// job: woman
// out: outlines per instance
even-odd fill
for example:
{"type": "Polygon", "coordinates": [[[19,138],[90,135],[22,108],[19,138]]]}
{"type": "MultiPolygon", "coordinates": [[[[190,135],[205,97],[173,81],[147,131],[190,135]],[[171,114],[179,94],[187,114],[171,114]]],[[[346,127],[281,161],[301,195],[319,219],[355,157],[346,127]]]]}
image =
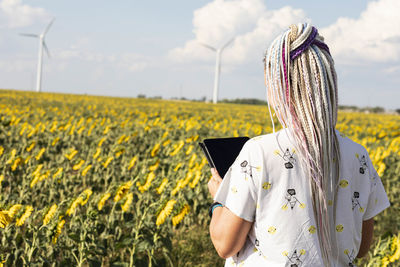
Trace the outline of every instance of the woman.
{"type": "Polygon", "coordinates": [[[272,121],[270,103],[284,129],[273,133],[254,137],[247,141],[223,179],[218,174],[215,169],[211,170],[213,175],[208,184],[209,191],[215,202],[210,209],[210,237],[220,257],[227,259],[225,266],[320,266],[354,266],[354,258],[365,256],[371,244],[373,229],[373,217],[390,205],[381,181],[365,148],[345,137],[335,129],[337,118],[337,83],[333,60],[327,46],[315,27],[305,24],[291,25],[289,29],[275,39],[267,51],[264,61],[265,65],[265,79],[267,90],[268,105],[272,121]]]}

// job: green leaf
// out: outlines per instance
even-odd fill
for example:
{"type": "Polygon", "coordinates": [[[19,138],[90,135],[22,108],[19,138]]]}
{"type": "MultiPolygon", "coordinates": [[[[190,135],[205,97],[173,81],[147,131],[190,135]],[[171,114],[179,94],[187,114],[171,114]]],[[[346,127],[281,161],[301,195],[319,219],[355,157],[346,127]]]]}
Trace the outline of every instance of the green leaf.
{"type": "Polygon", "coordinates": [[[68,237],[74,241],[74,242],[79,243],[80,243],[80,238],[79,234],[74,233],[70,233],[69,235],[68,233],[68,237]]]}

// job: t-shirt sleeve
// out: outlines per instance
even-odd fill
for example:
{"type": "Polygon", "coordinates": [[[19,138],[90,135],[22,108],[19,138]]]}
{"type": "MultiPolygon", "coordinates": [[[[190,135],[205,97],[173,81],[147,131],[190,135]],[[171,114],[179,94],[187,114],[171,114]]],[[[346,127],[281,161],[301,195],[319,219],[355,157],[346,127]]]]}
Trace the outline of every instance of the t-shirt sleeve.
{"type": "Polygon", "coordinates": [[[363,220],[367,220],[372,218],[390,206],[390,203],[382,182],[376,170],[373,165],[371,160],[368,154],[367,161],[370,181],[371,183],[371,189],[366,210],[363,217],[363,220]]]}
{"type": "Polygon", "coordinates": [[[255,165],[254,140],[250,139],[245,143],[236,159],[225,175],[214,197],[214,201],[221,203],[237,216],[248,221],[253,222],[255,217],[256,199],[255,172],[260,169],[255,165]]]}

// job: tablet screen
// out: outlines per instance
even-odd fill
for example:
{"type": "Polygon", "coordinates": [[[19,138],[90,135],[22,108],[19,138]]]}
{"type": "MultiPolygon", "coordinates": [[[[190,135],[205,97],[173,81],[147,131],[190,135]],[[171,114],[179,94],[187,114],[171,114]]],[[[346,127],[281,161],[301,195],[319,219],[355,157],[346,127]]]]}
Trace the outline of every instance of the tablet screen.
{"type": "Polygon", "coordinates": [[[249,137],[231,137],[227,138],[221,138],[205,139],[204,143],[215,166],[222,179],[228,170],[234,162],[246,141],[250,139],[249,137]]]}

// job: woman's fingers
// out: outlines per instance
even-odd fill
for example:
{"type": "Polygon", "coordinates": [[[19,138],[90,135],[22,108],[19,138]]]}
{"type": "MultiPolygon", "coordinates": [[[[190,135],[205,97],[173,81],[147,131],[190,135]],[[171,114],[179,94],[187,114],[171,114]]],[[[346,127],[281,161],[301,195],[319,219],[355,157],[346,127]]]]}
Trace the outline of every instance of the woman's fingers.
{"type": "Polygon", "coordinates": [[[222,179],[219,175],[215,168],[211,168],[212,176],[208,183],[208,188],[211,195],[214,199],[215,194],[217,191],[222,180],[222,179]]]}
{"type": "Polygon", "coordinates": [[[215,168],[211,168],[212,178],[213,179],[215,179],[215,172],[216,174],[215,168]]]}
{"type": "Polygon", "coordinates": [[[214,178],[218,180],[222,180],[222,179],[219,174],[217,170],[215,168],[211,168],[211,171],[214,178]]]}

